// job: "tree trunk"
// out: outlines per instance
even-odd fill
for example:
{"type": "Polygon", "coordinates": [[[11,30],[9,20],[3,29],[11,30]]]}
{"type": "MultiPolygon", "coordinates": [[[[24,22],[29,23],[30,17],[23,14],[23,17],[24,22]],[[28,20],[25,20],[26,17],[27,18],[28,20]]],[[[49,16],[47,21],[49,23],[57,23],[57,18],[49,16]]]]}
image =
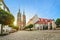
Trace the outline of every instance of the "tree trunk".
{"type": "Polygon", "coordinates": [[[1,26],[1,35],[3,35],[3,23],[1,26]]]}
{"type": "Polygon", "coordinates": [[[31,27],[30,30],[31,32],[31,27]]]}

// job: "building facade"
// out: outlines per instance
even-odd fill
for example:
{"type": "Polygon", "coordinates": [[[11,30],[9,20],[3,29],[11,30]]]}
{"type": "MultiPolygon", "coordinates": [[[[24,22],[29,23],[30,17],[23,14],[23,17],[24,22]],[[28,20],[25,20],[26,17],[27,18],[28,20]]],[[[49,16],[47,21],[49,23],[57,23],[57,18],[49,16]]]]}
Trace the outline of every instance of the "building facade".
{"type": "Polygon", "coordinates": [[[9,8],[8,8],[4,2],[4,0],[0,0],[0,8],[1,8],[6,11],[10,12],[9,8]]]}
{"type": "Polygon", "coordinates": [[[36,15],[34,16],[29,20],[27,24],[29,25],[30,24],[34,24],[34,29],[41,30],[43,30],[48,29],[48,30],[52,29],[56,29],[56,25],[53,19],[40,18],[36,15]]]}
{"type": "Polygon", "coordinates": [[[21,13],[19,8],[19,11],[17,15],[17,25],[19,28],[19,30],[23,30],[26,24],[26,18],[24,10],[23,12],[23,16],[21,13]]]}
{"type": "Polygon", "coordinates": [[[35,24],[35,21],[36,23],[39,19],[40,18],[36,15],[34,15],[28,22],[26,26],[31,24],[35,24]]]}
{"type": "Polygon", "coordinates": [[[52,29],[52,21],[55,21],[51,19],[39,18],[39,19],[35,24],[36,29],[52,29]]]}

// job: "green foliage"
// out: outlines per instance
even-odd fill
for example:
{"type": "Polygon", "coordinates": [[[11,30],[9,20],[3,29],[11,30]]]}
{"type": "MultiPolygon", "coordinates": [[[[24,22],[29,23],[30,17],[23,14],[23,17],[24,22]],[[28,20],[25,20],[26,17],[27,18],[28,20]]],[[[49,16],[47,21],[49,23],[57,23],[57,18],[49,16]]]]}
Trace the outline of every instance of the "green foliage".
{"type": "Polygon", "coordinates": [[[8,25],[13,23],[14,21],[14,16],[9,12],[4,11],[6,10],[2,10],[0,7],[0,24],[2,24],[1,29],[1,35],[3,35],[3,25],[8,25]]]}
{"type": "Polygon", "coordinates": [[[18,30],[20,28],[17,26],[12,25],[14,24],[10,24],[9,27],[13,27],[11,28],[18,30]]]}
{"type": "Polygon", "coordinates": [[[0,8],[0,24],[8,25],[14,22],[14,16],[10,13],[5,11],[0,8]]]}
{"type": "Polygon", "coordinates": [[[24,30],[27,29],[29,28],[26,26],[25,26],[24,30]]]}
{"type": "Polygon", "coordinates": [[[29,28],[31,32],[31,28],[33,27],[33,24],[31,24],[25,27],[25,29],[28,29],[29,28]]]}
{"type": "Polygon", "coordinates": [[[18,26],[14,26],[11,28],[18,30],[20,28],[18,26]]]}
{"type": "Polygon", "coordinates": [[[60,18],[57,18],[56,21],[57,26],[60,27],[60,18]]]}
{"type": "Polygon", "coordinates": [[[33,26],[33,24],[31,24],[27,27],[30,28],[34,27],[33,26]]]}

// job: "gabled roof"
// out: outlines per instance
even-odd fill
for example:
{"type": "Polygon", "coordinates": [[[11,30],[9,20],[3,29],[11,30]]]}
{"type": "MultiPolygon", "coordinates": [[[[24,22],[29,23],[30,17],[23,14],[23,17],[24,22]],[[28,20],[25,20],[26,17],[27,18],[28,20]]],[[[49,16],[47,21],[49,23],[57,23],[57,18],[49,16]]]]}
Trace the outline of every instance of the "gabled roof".
{"type": "Polygon", "coordinates": [[[48,24],[48,22],[52,23],[53,20],[51,19],[39,18],[39,20],[34,24],[48,24]]]}
{"type": "Polygon", "coordinates": [[[36,23],[38,21],[39,17],[36,15],[35,15],[28,21],[27,25],[36,23]]]}

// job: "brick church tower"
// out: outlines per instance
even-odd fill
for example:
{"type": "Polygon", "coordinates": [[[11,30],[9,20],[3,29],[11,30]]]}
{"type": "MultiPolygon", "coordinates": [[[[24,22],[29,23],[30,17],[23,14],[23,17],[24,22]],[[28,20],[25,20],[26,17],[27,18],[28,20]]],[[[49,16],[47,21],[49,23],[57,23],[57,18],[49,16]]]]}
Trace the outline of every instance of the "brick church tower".
{"type": "Polygon", "coordinates": [[[23,17],[22,15],[23,19],[23,28],[26,24],[26,20],[25,11],[23,11],[23,17]]]}
{"type": "Polygon", "coordinates": [[[21,13],[19,8],[19,11],[17,15],[17,25],[19,28],[19,30],[23,30],[26,24],[26,20],[25,11],[23,11],[23,16],[21,13]]]}
{"type": "Polygon", "coordinates": [[[17,15],[17,25],[19,28],[20,31],[21,27],[21,17],[20,8],[19,11],[17,15]]]}

